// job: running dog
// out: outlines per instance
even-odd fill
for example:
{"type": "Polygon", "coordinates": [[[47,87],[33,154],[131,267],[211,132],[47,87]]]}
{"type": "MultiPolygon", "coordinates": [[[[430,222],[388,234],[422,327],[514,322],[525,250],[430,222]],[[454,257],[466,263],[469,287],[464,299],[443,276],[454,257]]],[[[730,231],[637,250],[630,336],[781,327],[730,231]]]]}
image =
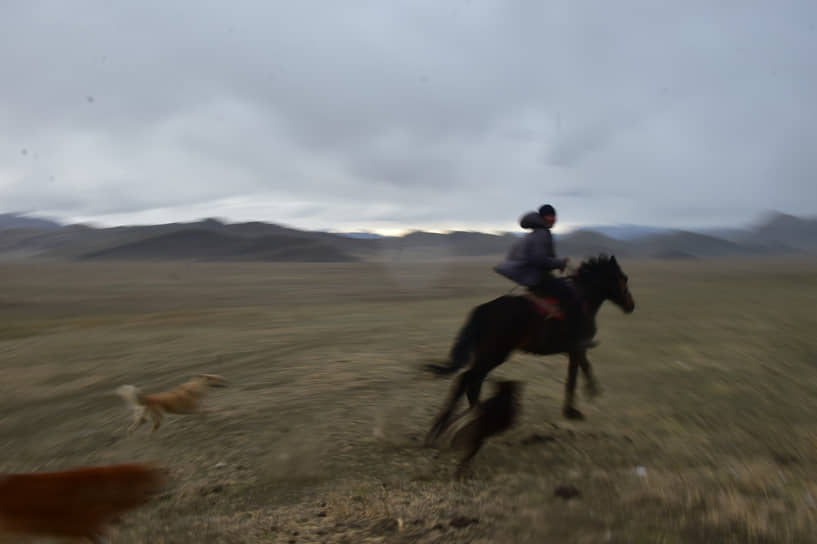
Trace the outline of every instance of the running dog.
{"type": "Polygon", "coordinates": [[[504,432],[513,426],[519,414],[519,398],[521,390],[521,383],[517,381],[506,380],[496,383],[495,395],[479,403],[452,421],[432,445],[454,449],[464,450],[465,454],[458,465],[457,473],[461,474],[471,460],[480,449],[487,438],[504,432]]]}
{"type": "Polygon", "coordinates": [[[226,380],[221,376],[210,374],[200,374],[170,391],[150,394],[145,394],[139,389],[131,385],[123,385],[117,388],[116,392],[133,411],[133,422],[128,429],[129,434],[150,416],[153,422],[153,433],[160,427],[163,413],[186,414],[198,413],[202,399],[210,387],[222,387],[226,386],[226,380]]]}

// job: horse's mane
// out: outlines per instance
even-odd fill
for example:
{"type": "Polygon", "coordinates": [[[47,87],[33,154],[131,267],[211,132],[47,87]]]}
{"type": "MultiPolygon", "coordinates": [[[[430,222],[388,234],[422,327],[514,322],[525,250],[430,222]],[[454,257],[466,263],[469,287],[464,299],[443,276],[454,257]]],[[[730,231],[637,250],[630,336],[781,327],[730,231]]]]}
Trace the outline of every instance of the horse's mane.
{"type": "Polygon", "coordinates": [[[599,271],[610,266],[613,257],[602,253],[597,257],[591,257],[582,262],[578,270],[572,275],[573,279],[586,283],[590,282],[597,278],[599,271]]]}

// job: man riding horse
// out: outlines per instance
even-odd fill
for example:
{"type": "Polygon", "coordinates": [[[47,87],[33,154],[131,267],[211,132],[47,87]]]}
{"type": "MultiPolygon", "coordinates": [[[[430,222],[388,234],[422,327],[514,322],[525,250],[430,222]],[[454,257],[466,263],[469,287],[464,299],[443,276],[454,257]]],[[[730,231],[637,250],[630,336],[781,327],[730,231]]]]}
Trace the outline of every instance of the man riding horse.
{"type": "Polygon", "coordinates": [[[496,272],[513,281],[528,288],[530,297],[546,317],[563,317],[558,308],[564,308],[568,329],[578,331],[574,347],[581,349],[588,349],[596,345],[592,338],[595,332],[592,319],[584,309],[578,294],[569,282],[562,278],[555,277],[552,272],[556,269],[564,272],[569,258],[556,258],[551,229],[556,221],[556,210],[551,204],[545,204],[536,212],[525,213],[520,220],[520,227],[532,230],[512,246],[505,260],[494,268],[496,272]]]}
{"type": "Polygon", "coordinates": [[[583,346],[595,333],[595,316],[604,302],[609,300],[627,314],[634,312],[635,303],[628,286],[628,276],[624,273],[615,257],[603,254],[585,259],[571,277],[570,292],[566,285],[539,277],[555,269],[563,269],[567,261],[555,259],[549,229],[556,220],[552,207],[543,207],[544,217],[534,211],[534,218],[528,214],[522,220],[523,226],[535,224],[534,231],[513,247],[507,261],[498,267],[497,271],[528,287],[532,291],[524,296],[506,294],[474,307],[458,333],[445,364],[425,364],[425,369],[439,376],[451,375],[465,368],[454,383],[449,397],[426,437],[426,444],[432,445],[448,426],[460,398],[466,394],[471,408],[479,405],[481,386],[489,372],[507,360],[515,350],[542,355],[567,354],[569,363],[562,414],[569,419],[580,419],[584,416],[574,405],[577,376],[579,369],[585,375],[588,395],[598,394],[599,387],[583,346]],[[548,319],[536,310],[539,295],[560,293],[570,320],[548,319]]]}

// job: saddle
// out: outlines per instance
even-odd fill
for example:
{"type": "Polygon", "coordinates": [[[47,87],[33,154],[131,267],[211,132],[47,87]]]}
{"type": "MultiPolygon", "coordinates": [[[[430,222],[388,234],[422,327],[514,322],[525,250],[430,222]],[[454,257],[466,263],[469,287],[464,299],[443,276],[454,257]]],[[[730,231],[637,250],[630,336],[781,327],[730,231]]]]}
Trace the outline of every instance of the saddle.
{"type": "Polygon", "coordinates": [[[558,298],[552,297],[540,297],[531,292],[528,292],[523,295],[524,296],[533,302],[535,310],[546,319],[564,319],[565,316],[561,309],[558,298]]]}

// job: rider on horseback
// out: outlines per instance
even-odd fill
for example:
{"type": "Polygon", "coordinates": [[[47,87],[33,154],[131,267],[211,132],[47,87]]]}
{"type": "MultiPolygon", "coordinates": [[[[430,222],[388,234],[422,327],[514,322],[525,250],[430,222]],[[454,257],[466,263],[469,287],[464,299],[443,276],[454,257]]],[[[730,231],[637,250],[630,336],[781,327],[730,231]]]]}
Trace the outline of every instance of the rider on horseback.
{"type": "Polygon", "coordinates": [[[495,271],[511,280],[528,288],[531,294],[535,296],[538,306],[554,311],[548,299],[554,296],[565,309],[567,323],[581,325],[576,327],[580,332],[575,347],[582,348],[589,348],[596,345],[592,338],[595,331],[591,319],[587,316],[577,292],[565,279],[556,277],[552,274],[553,270],[565,271],[569,258],[556,258],[551,230],[556,221],[556,211],[549,203],[539,207],[538,212],[529,212],[520,219],[520,227],[533,230],[512,246],[505,260],[494,268],[495,271]]]}

